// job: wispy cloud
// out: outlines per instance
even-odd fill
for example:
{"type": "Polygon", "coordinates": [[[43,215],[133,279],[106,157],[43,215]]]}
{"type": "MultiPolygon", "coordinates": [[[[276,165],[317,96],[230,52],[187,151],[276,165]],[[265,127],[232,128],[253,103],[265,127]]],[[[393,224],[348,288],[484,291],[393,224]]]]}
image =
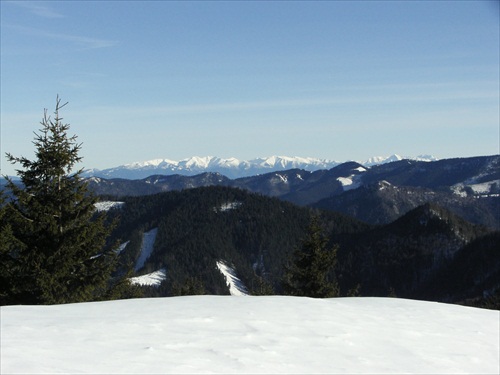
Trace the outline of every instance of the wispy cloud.
{"type": "Polygon", "coordinates": [[[362,95],[351,93],[346,95],[293,99],[276,99],[257,101],[187,104],[160,106],[154,106],[100,107],[95,109],[106,111],[123,113],[140,116],[145,115],[159,115],[173,113],[193,113],[243,111],[276,110],[291,108],[305,108],[345,106],[356,106],[368,104],[387,104],[391,106],[395,104],[416,103],[427,104],[431,102],[438,103],[456,103],[460,101],[467,101],[476,99],[498,101],[498,93],[495,89],[491,90],[478,90],[456,89],[439,92],[423,92],[411,93],[391,92],[369,93],[362,95]]]}
{"type": "Polygon", "coordinates": [[[116,45],[119,43],[116,41],[104,39],[81,36],[62,34],[53,33],[47,32],[43,32],[41,36],[43,36],[54,39],[71,42],[79,46],[84,49],[94,49],[111,47],[116,45]]]}
{"type": "Polygon", "coordinates": [[[27,1],[10,1],[7,3],[26,9],[31,13],[35,15],[40,17],[53,19],[56,18],[64,18],[64,15],[61,14],[48,7],[37,2],[27,1]]]}
{"type": "Polygon", "coordinates": [[[113,40],[83,36],[76,35],[72,35],[61,33],[55,33],[29,27],[13,25],[6,25],[3,27],[14,29],[25,34],[41,38],[47,38],[55,40],[70,42],[76,46],[81,49],[95,49],[111,47],[116,45],[120,43],[113,40]]]}

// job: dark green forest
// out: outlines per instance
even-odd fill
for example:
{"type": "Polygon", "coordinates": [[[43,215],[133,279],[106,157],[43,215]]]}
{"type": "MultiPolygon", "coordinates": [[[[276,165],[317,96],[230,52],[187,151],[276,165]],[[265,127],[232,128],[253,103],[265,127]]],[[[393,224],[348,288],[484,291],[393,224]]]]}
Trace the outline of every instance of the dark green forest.
{"type": "MultiPolygon", "coordinates": [[[[207,187],[176,192],[171,192],[154,195],[121,199],[125,202],[124,207],[110,212],[110,217],[119,217],[119,225],[113,234],[113,238],[120,238],[122,242],[131,240],[121,256],[129,262],[137,257],[140,250],[142,233],[158,227],[158,232],[153,253],[139,273],[148,273],[163,267],[167,268],[168,279],[165,284],[181,283],[190,278],[198,278],[204,283],[206,293],[227,294],[228,290],[224,279],[216,266],[216,261],[222,260],[232,265],[237,271],[239,277],[250,290],[256,289],[263,280],[272,285],[277,294],[281,291],[281,280],[284,263],[298,245],[311,218],[318,211],[297,206],[277,199],[249,193],[240,189],[220,187],[207,187]]],[[[332,233],[350,233],[369,228],[369,226],[340,214],[322,212],[325,229],[332,233]]]]}
{"type": "Polygon", "coordinates": [[[112,236],[113,240],[130,241],[120,257],[126,262],[134,262],[140,251],[142,234],[154,228],[159,228],[152,255],[138,274],[146,274],[162,268],[167,269],[167,278],[160,287],[144,287],[146,295],[157,296],[176,295],[179,285],[196,282],[204,294],[229,294],[224,278],[215,263],[222,260],[231,265],[251,293],[260,294],[263,284],[267,294],[283,294],[284,271],[292,260],[293,252],[300,248],[307,235],[306,231],[313,217],[319,217],[322,232],[328,240],[328,247],[337,249],[335,267],[329,271],[338,284],[338,295],[393,296],[450,302],[483,304],[498,292],[500,276],[500,252],[482,244],[499,233],[470,223],[433,203],[421,206],[388,225],[370,225],[338,213],[297,206],[291,203],[234,188],[222,187],[204,187],[146,196],[119,198],[126,204],[109,212],[110,219],[118,219],[119,223],[112,236]],[[458,270],[470,264],[467,254],[473,254],[476,264],[466,280],[458,270]]]}

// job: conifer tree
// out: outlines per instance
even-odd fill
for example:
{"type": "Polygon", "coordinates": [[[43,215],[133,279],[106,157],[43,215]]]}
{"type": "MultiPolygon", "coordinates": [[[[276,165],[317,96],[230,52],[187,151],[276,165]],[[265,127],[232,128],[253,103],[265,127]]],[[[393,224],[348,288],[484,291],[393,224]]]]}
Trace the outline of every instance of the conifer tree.
{"type": "Polygon", "coordinates": [[[17,246],[22,246],[14,237],[8,217],[8,208],[5,202],[5,200],[3,189],[0,193],[0,305],[10,304],[11,298],[16,292],[15,278],[14,280],[16,262],[14,256],[14,252],[17,246]]]}
{"type": "Polygon", "coordinates": [[[11,212],[9,218],[13,234],[17,242],[14,251],[6,251],[16,264],[10,269],[14,271],[13,278],[16,288],[10,299],[13,303],[34,304],[53,304],[79,302],[105,299],[112,294],[111,277],[117,266],[117,255],[111,246],[106,249],[106,241],[111,229],[105,223],[105,214],[96,217],[94,204],[98,200],[89,191],[81,176],[82,169],[73,173],[73,167],[83,159],[78,155],[82,145],[76,142],[76,136],[68,136],[69,125],[63,123],[59,112],[67,104],[62,104],[58,96],[53,120],[45,110],[39,133],[35,133],[35,160],[30,160],[25,157],[15,157],[7,152],[7,159],[13,164],[20,164],[22,168],[17,171],[23,185],[18,186],[8,179],[8,186],[14,198],[10,204],[11,212]]]}
{"type": "Polygon", "coordinates": [[[313,217],[307,231],[307,236],[302,242],[301,247],[296,249],[293,254],[292,262],[285,267],[285,273],[283,287],[285,293],[289,295],[319,298],[335,297],[339,295],[339,289],[336,280],[329,280],[329,276],[336,264],[336,256],[338,247],[336,246],[331,249],[327,248],[328,240],[323,234],[318,217],[313,217]]]}
{"type": "Polygon", "coordinates": [[[271,283],[266,280],[262,277],[261,276],[257,276],[257,285],[253,288],[252,289],[250,294],[255,296],[260,295],[264,296],[265,295],[274,295],[275,293],[274,289],[271,283]]]}

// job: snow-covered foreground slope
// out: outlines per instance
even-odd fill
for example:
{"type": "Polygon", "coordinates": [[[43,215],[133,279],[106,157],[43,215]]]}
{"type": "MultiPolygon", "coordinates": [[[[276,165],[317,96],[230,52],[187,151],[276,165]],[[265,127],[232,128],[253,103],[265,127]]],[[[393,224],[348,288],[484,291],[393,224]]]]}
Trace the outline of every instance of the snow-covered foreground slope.
{"type": "Polygon", "coordinates": [[[314,299],[276,296],[266,297],[192,296],[48,306],[10,306],[1,308],[1,373],[51,373],[147,374],[170,373],[376,373],[420,373],[427,374],[458,373],[499,374],[499,336],[500,312],[437,303],[385,298],[358,298],[314,299]]]}

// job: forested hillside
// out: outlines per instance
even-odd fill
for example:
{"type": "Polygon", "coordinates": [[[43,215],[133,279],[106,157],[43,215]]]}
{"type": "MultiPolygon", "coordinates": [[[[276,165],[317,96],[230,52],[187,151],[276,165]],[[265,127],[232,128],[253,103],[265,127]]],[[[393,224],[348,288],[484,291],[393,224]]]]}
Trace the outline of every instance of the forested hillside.
{"type": "Polygon", "coordinates": [[[354,162],[343,163],[328,170],[319,170],[312,172],[300,169],[292,169],[235,179],[230,179],[218,173],[204,173],[194,176],[171,175],[167,176],[155,175],[139,180],[110,179],[92,178],[88,180],[90,189],[97,194],[120,196],[141,195],[206,186],[222,186],[235,187],[268,196],[275,197],[303,206],[310,206],[340,212],[372,224],[388,224],[418,206],[431,202],[443,207],[473,223],[500,229],[500,155],[449,159],[430,162],[410,160],[402,160],[381,165],[366,167],[354,162]]]}
{"type": "Polygon", "coordinates": [[[121,254],[122,261],[132,263],[139,257],[143,235],[157,228],[155,243],[151,255],[137,274],[146,274],[165,268],[167,279],[158,287],[149,287],[146,293],[150,295],[174,295],[188,291],[202,293],[229,294],[225,278],[216,266],[221,260],[231,267],[250,293],[282,293],[282,280],[285,265],[289,263],[292,252],[299,246],[311,219],[315,214],[320,216],[323,228],[332,245],[339,244],[337,265],[332,273],[338,281],[341,295],[385,296],[390,295],[453,302],[460,302],[476,298],[476,303],[488,295],[497,293],[500,286],[497,278],[500,255],[498,251],[479,246],[483,238],[494,236],[490,230],[472,224],[438,206],[428,204],[417,208],[392,223],[382,226],[372,226],[338,213],[297,206],[291,203],[233,188],[223,187],[204,187],[160,194],[120,199],[125,204],[110,211],[108,216],[121,218],[113,236],[123,243],[130,241],[121,254]],[[471,260],[471,256],[476,263],[467,280],[462,280],[458,270],[471,260]],[[446,284],[442,285],[443,278],[447,278],[446,284]],[[462,285],[455,290],[452,285],[462,285]]]}
{"type": "MultiPolygon", "coordinates": [[[[217,187],[208,187],[148,196],[125,198],[123,208],[111,211],[110,216],[120,216],[120,224],[114,234],[115,238],[130,242],[123,252],[122,257],[128,261],[135,261],[140,250],[142,234],[154,228],[159,228],[153,253],[139,273],[148,273],[166,266],[168,278],[165,291],[169,293],[168,286],[174,283],[183,284],[192,278],[201,281],[207,293],[223,294],[228,292],[225,281],[216,266],[217,261],[222,260],[233,266],[241,279],[250,290],[257,288],[262,278],[279,290],[283,264],[302,238],[313,211],[308,208],[302,208],[280,200],[249,193],[240,189],[217,187]]],[[[349,233],[364,230],[370,226],[339,214],[323,212],[322,216],[329,225],[331,233],[349,233]]]]}

